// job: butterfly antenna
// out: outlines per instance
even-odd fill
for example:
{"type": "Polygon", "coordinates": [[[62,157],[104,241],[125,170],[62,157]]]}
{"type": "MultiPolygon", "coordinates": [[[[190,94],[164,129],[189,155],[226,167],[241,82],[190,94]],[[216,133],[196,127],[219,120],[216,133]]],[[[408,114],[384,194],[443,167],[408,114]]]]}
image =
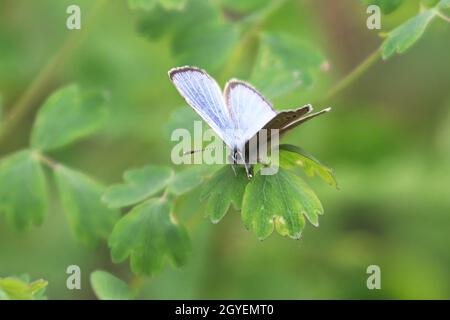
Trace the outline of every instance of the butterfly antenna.
{"type": "MultiPolygon", "coordinates": [[[[186,152],[183,153],[183,155],[187,155],[196,153],[205,151],[209,150],[213,150],[217,148],[218,147],[206,147],[208,148],[198,149],[190,150],[186,152]]],[[[222,148],[224,148],[223,145],[222,148]]]]}

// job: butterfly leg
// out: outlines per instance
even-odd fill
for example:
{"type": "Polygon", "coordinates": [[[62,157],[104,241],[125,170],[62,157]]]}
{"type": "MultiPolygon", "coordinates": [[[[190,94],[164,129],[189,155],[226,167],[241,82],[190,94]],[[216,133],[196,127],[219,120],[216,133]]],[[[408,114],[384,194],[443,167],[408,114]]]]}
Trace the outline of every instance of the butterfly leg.
{"type": "Polygon", "coordinates": [[[249,163],[244,162],[244,165],[248,179],[250,180],[253,176],[253,169],[252,165],[248,164],[249,163]]]}

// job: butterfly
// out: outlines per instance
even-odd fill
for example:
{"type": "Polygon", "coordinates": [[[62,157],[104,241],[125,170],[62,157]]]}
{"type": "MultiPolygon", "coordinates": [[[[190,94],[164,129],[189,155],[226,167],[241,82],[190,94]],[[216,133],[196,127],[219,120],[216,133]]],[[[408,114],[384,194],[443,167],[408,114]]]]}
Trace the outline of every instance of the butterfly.
{"type": "Polygon", "coordinates": [[[315,113],[310,114],[313,109],[310,104],[295,109],[276,112],[269,101],[251,85],[246,82],[236,79],[232,79],[227,82],[223,92],[216,81],[205,71],[197,67],[183,66],[169,70],[168,75],[178,91],[185,100],[214,131],[232,151],[231,156],[234,164],[240,161],[244,164],[248,178],[252,177],[252,168],[246,155],[249,141],[260,133],[264,129],[277,129],[280,136],[301,124],[331,110],[331,108],[327,108],[315,113]]]}

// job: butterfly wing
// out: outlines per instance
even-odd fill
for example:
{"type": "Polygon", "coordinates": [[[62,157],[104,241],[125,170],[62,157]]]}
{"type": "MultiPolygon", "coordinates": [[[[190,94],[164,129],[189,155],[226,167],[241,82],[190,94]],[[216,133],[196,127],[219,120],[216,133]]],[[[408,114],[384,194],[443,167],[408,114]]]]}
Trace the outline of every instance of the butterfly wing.
{"type": "MultiPolygon", "coordinates": [[[[327,108],[315,113],[308,115],[306,115],[314,109],[310,104],[304,106],[297,109],[291,110],[281,111],[262,128],[265,129],[279,129],[278,133],[280,137],[289,131],[301,124],[309,120],[314,118],[331,110],[331,108],[327,108]]],[[[265,139],[264,143],[268,145],[272,138],[271,132],[267,132],[268,135],[264,135],[265,139]]],[[[262,131],[258,131],[251,139],[257,139],[258,143],[262,143],[260,141],[261,138],[260,133],[262,131]]],[[[245,149],[247,155],[249,151],[249,146],[246,142],[245,149]]]]}
{"type": "Polygon", "coordinates": [[[229,147],[233,148],[234,144],[232,131],[234,127],[232,120],[225,104],[221,89],[215,80],[207,73],[202,69],[187,66],[171,69],[168,74],[171,80],[179,92],[185,100],[200,116],[217,134],[229,147]]]}
{"type": "Polygon", "coordinates": [[[332,108],[327,108],[312,114],[310,114],[290,122],[280,129],[280,133],[279,131],[280,136],[286,133],[301,124],[318,116],[326,113],[330,111],[331,109],[332,108]]]}
{"type": "Polygon", "coordinates": [[[267,124],[272,119],[276,116],[276,112],[271,105],[257,90],[247,83],[236,79],[231,79],[226,85],[224,91],[225,102],[235,126],[235,138],[237,149],[242,151],[247,141],[251,138],[267,124]]]}
{"type": "Polygon", "coordinates": [[[266,129],[280,129],[297,120],[308,113],[312,110],[312,106],[308,104],[304,106],[297,109],[291,110],[287,110],[278,112],[275,117],[265,124],[263,128],[266,129]]]}

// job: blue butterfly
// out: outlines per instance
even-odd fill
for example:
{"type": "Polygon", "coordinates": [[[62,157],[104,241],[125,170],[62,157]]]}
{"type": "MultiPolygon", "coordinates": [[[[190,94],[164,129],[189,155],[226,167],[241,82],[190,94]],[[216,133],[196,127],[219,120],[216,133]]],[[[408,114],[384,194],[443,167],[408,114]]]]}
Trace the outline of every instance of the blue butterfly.
{"type": "Polygon", "coordinates": [[[331,110],[331,108],[324,109],[316,113],[310,114],[313,109],[309,104],[296,109],[277,112],[268,100],[251,85],[241,80],[233,79],[228,81],[223,92],[215,80],[205,71],[195,67],[186,66],[171,69],[168,73],[171,80],[181,95],[186,101],[215,132],[232,151],[231,156],[235,164],[239,160],[244,163],[248,176],[251,177],[251,168],[245,155],[248,148],[248,143],[252,138],[257,137],[259,132],[263,129],[278,129],[280,136],[302,123],[331,110]]]}

